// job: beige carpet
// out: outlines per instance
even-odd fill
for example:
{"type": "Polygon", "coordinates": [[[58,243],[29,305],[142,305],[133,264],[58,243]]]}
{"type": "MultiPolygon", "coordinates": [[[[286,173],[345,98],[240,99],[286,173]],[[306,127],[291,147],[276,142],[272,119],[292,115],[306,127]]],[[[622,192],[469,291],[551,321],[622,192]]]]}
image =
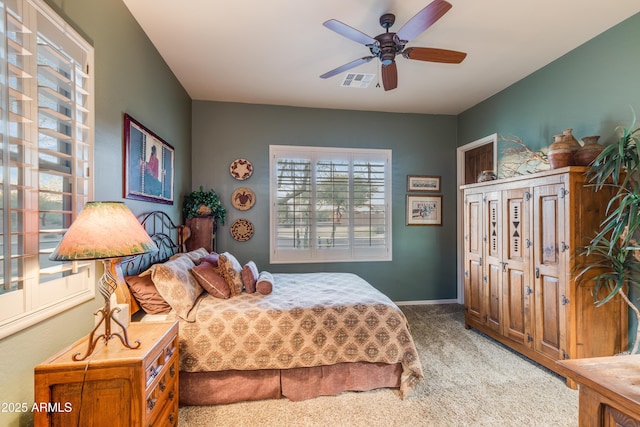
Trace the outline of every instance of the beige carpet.
{"type": "Polygon", "coordinates": [[[456,305],[401,306],[408,319],[422,362],[425,379],[410,396],[402,401],[395,390],[380,390],[368,392],[348,392],[338,396],[322,397],[300,402],[291,402],[286,399],[203,407],[184,407],[180,409],[179,426],[473,426],[577,426],[578,393],[566,387],[563,379],[475,331],[464,329],[462,306],[456,305]]]}

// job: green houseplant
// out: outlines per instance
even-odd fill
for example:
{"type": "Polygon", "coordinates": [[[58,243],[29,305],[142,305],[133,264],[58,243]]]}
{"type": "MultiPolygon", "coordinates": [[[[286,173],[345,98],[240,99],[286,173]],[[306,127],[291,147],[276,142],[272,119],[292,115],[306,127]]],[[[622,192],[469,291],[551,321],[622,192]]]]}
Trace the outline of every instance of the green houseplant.
{"type": "Polygon", "coordinates": [[[183,214],[185,221],[189,219],[201,217],[213,217],[215,222],[219,221],[224,225],[226,214],[226,210],[222,204],[217,194],[212,190],[205,191],[201,185],[199,189],[184,196],[183,207],[183,214]]]}
{"type": "Polygon", "coordinates": [[[636,335],[631,353],[638,353],[640,346],[640,310],[634,305],[629,296],[632,287],[638,286],[640,278],[640,127],[634,130],[623,129],[622,134],[616,143],[607,146],[592,163],[588,172],[589,181],[596,191],[607,189],[612,191],[613,195],[609,203],[606,216],[595,235],[584,248],[583,255],[590,256],[588,264],[583,265],[578,276],[584,278],[590,272],[594,273],[591,278],[595,303],[599,306],[608,302],[618,295],[622,298],[633,312],[637,321],[636,335]]]}

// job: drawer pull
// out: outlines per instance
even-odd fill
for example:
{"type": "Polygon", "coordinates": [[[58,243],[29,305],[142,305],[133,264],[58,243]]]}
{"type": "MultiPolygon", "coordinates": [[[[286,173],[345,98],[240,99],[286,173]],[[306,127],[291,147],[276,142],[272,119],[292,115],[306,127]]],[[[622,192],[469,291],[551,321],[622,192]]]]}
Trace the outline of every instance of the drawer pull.
{"type": "Polygon", "coordinates": [[[173,413],[170,413],[168,416],[168,420],[171,425],[173,425],[175,421],[175,418],[173,413]]]}
{"type": "Polygon", "coordinates": [[[159,388],[162,393],[166,388],[166,383],[165,385],[164,381],[161,381],[159,384],[159,388]]]}
{"type": "Polygon", "coordinates": [[[150,370],[150,374],[149,376],[151,380],[155,378],[158,374],[160,370],[160,368],[158,367],[151,367],[150,370]]]}
{"type": "Polygon", "coordinates": [[[172,390],[171,390],[168,395],[169,400],[173,400],[175,395],[174,391],[172,390]]]}
{"type": "Polygon", "coordinates": [[[165,360],[166,360],[170,359],[173,354],[174,354],[175,350],[175,348],[173,347],[169,347],[166,349],[166,353],[165,360]]]}
{"type": "Polygon", "coordinates": [[[170,368],[169,373],[171,377],[174,377],[175,375],[175,367],[172,365],[170,368]]]}
{"type": "Polygon", "coordinates": [[[154,408],[157,401],[156,399],[148,398],[147,401],[147,407],[150,412],[153,408],[154,408]]]}

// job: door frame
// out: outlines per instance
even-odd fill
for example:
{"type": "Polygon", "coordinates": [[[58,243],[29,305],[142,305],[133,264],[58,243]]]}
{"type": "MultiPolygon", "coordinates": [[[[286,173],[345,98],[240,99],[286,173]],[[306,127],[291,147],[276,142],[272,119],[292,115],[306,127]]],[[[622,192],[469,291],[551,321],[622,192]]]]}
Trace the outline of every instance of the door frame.
{"type": "Polygon", "coordinates": [[[460,305],[464,303],[464,259],[463,250],[464,246],[463,235],[463,211],[464,203],[462,190],[460,190],[460,186],[464,185],[465,175],[465,152],[493,142],[493,163],[497,173],[498,134],[495,133],[471,142],[457,148],[456,168],[457,174],[456,182],[457,194],[457,266],[458,270],[457,279],[457,301],[460,305]]]}

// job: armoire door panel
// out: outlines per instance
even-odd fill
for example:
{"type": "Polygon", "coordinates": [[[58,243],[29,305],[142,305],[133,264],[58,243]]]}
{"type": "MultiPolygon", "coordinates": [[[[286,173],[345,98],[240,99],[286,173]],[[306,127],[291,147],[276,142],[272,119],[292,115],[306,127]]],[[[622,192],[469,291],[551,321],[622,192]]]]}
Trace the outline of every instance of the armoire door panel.
{"type": "Polygon", "coordinates": [[[538,321],[536,327],[536,350],[555,359],[561,358],[561,353],[563,346],[561,328],[561,291],[558,279],[556,277],[542,276],[540,282],[536,303],[537,316],[538,321]]]}
{"type": "MultiPolygon", "coordinates": [[[[560,263],[559,256],[559,252],[561,235],[560,235],[563,218],[559,216],[560,207],[559,202],[559,197],[557,193],[546,194],[542,192],[537,199],[537,204],[539,211],[535,221],[535,226],[537,230],[536,236],[538,239],[538,263],[547,266],[556,266],[560,263]]],[[[543,190],[549,188],[544,186],[543,190]]]]}
{"type": "Polygon", "coordinates": [[[482,302],[484,297],[483,294],[483,285],[482,264],[477,260],[472,260],[467,264],[467,268],[465,280],[465,304],[468,315],[476,321],[481,321],[483,314],[482,302]]]}
{"type": "Polygon", "coordinates": [[[486,318],[487,325],[492,329],[497,331],[501,331],[501,311],[502,313],[501,304],[501,287],[500,278],[502,273],[500,264],[488,264],[487,267],[487,283],[486,283],[488,298],[486,318]]]}
{"type": "Polygon", "coordinates": [[[499,228],[501,224],[501,192],[496,191],[485,193],[483,197],[484,209],[484,233],[483,240],[485,243],[485,277],[486,295],[484,320],[488,327],[496,331],[501,332],[502,311],[500,307],[501,301],[502,246],[499,237],[499,228]]]}
{"type": "Polygon", "coordinates": [[[481,321],[484,314],[483,303],[485,296],[483,281],[483,224],[482,193],[466,195],[465,200],[464,213],[465,217],[464,240],[464,257],[465,267],[464,276],[465,298],[464,304],[469,318],[475,321],[481,321]]]}
{"type": "Polygon", "coordinates": [[[481,256],[482,248],[482,209],[482,200],[481,195],[473,195],[468,197],[467,204],[467,212],[468,222],[466,223],[467,227],[465,231],[465,238],[468,244],[467,252],[481,256]]]}
{"type": "Polygon", "coordinates": [[[566,346],[565,337],[566,322],[568,321],[561,297],[566,293],[566,281],[564,277],[564,267],[567,261],[561,250],[561,243],[565,238],[565,211],[564,184],[544,185],[534,188],[534,237],[540,244],[534,255],[534,277],[536,321],[534,339],[534,347],[537,351],[554,359],[559,359],[563,358],[566,346]]]}
{"type": "Polygon", "coordinates": [[[529,244],[530,238],[529,234],[530,226],[530,191],[529,187],[507,190],[503,191],[503,214],[505,219],[503,223],[503,271],[504,327],[505,335],[516,342],[526,345],[530,345],[531,329],[528,317],[531,295],[529,265],[530,251],[529,244]]]}
{"type": "Polygon", "coordinates": [[[526,326],[528,322],[526,321],[527,310],[525,310],[525,303],[528,299],[526,293],[524,273],[520,270],[510,269],[506,275],[507,280],[503,283],[503,287],[506,291],[505,306],[504,327],[505,335],[515,341],[523,344],[527,343],[526,326]]]}
{"type": "Polygon", "coordinates": [[[485,224],[486,228],[487,251],[486,252],[488,256],[498,259],[502,257],[499,235],[499,227],[501,227],[500,216],[500,194],[496,192],[494,193],[490,193],[485,196],[487,209],[487,220],[485,224]]]}

